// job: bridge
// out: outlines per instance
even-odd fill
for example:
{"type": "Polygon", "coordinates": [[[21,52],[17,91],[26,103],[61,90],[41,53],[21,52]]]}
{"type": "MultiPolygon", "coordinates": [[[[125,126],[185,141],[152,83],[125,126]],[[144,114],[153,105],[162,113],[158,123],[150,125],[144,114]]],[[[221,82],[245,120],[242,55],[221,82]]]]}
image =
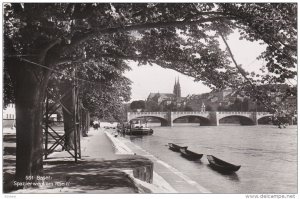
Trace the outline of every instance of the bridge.
{"type": "Polygon", "coordinates": [[[258,120],[262,118],[267,117],[273,116],[273,114],[266,112],[216,112],[208,111],[202,112],[198,111],[198,112],[193,111],[191,112],[128,112],[127,115],[127,120],[128,122],[134,119],[141,118],[149,118],[147,117],[155,118],[160,120],[162,126],[173,126],[173,123],[175,119],[186,117],[192,117],[190,116],[196,117],[200,119],[200,125],[207,126],[218,126],[220,122],[221,119],[232,117],[239,118],[242,125],[258,125],[258,120]]]}

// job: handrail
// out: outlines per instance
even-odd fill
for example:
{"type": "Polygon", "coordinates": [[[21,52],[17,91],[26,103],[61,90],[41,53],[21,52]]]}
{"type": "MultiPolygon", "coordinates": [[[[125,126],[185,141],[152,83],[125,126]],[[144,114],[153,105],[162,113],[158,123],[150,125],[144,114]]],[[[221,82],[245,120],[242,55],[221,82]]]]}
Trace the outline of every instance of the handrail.
{"type": "MultiPolygon", "coordinates": [[[[273,113],[265,112],[254,112],[236,111],[175,111],[170,113],[175,114],[201,114],[214,113],[214,112],[218,114],[253,114],[255,113],[260,115],[264,114],[263,115],[267,114],[271,114],[273,113]]],[[[169,112],[127,112],[128,114],[133,115],[153,114],[159,115],[163,114],[167,114],[169,112]]]]}

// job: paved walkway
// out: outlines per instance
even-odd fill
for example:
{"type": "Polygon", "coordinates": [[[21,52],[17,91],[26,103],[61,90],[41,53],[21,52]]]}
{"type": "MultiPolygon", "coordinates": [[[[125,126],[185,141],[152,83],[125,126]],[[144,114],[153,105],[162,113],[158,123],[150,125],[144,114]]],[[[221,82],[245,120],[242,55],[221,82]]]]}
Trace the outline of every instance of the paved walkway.
{"type": "MultiPolygon", "coordinates": [[[[50,176],[50,179],[46,179],[39,188],[27,188],[15,191],[14,193],[137,193],[141,192],[135,181],[123,170],[132,170],[132,168],[142,167],[152,162],[140,156],[128,155],[116,155],[115,150],[111,142],[103,132],[102,130],[91,130],[88,136],[81,139],[82,159],[75,163],[73,158],[66,152],[56,152],[50,155],[48,159],[44,161],[44,176],[50,176]]],[[[4,157],[4,165],[7,169],[5,171],[12,173],[14,168],[13,162],[6,162],[4,157]]],[[[8,155],[10,159],[16,155],[11,153],[11,149],[9,154],[4,153],[4,156],[8,155]]],[[[13,141],[13,134],[10,134],[9,141],[13,141]]],[[[8,151],[5,148],[4,151],[8,151]]]]}
{"type": "Polygon", "coordinates": [[[83,138],[81,142],[82,147],[81,152],[82,150],[82,158],[88,160],[112,160],[116,159],[121,156],[115,154],[115,150],[111,142],[108,137],[104,134],[102,130],[97,130],[99,131],[94,130],[90,130],[88,137],[83,138]]]}
{"type": "MultiPolygon", "coordinates": [[[[173,167],[160,160],[143,149],[135,145],[127,139],[120,137],[114,137],[114,130],[107,130],[106,135],[103,129],[95,130],[91,129],[87,137],[82,138],[81,143],[82,159],[76,164],[67,152],[57,152],[50,155],[49,159],[45,160],[44,168],[45,176],[51,176],[51,180],[45,182],[45,186],[38,189],[28,189],[18,190],[17,193],[133,193],[144,192],[148,193],[154,190],[155,193],[209,193],[209,191],[173,167]],[[137,184],[124,170],[149,164],[149,158],[154,164],[154,185],[149,188],[149,184],[139,181],[147,189],[143,190],[137,184]]],[[[10,149],[8,154],[4,148],[4,167],[8,168],[12,168],[12,162],[6,162],[5,156],[9,154],[10,160],[14,155],[10,149]]],[[[13,142],[11,133],[8,142],[13,142]]]]}

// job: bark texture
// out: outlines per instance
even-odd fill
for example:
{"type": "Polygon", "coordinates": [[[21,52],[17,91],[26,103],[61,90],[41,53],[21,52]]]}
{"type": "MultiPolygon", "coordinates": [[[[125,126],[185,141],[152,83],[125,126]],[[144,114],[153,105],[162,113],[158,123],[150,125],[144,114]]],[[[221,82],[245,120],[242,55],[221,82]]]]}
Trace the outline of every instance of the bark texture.
{"type": "Polygon", "coordinates": [[[23,182],[26,176],[33,176],[42,175],[43,171],[43,139],[42,128],[43,108],[43,104],[47,80],[41,83],[40,79],[44,77],[35,70],[31,68],[35,66],[22,62],[14,62],[13,68],[18,70],[14,72],[16,76],[15,81],[15,93],[16,115],[16,179],[23,182]]]}
{"type": "Polygon", "coordinates": [[[73,114],[75,110],[74,103],[75,103],[73,98],[72,95],[72,91],[70,91],[72,88],[72,84],[69,82],[65,82],[61,84],[60,89],[61,95],[64,95],[65,93],[65,97],[63,97],[61,101],[63,108],[63,119],[64,123],[65,139],[65,149],[68,150],[73,148],[74,150],[74,121],[73,114]]]}

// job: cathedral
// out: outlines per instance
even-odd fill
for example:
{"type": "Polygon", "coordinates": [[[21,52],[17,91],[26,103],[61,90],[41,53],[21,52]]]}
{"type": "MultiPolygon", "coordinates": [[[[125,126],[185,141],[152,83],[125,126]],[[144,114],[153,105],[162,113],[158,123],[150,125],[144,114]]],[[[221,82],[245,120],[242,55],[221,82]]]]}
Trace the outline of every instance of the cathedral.
{"type": "Polygon", "coordinates": [[[179,81],[179,76],[177,81],[177,83],[175,78],[174,90],[173,88],[173,93],[176,98],[181,98],[181,89],[179,81]]]}
{"type": "Polygon", "coordinates": [[[157,105],[157,108],[160,110],[164,110],[167,106],[171,106],[172,105],[176,107],[180,107],[185,105],[184,99],[186,98],[182,97],[181,96],[181,88],[179,80],[179,76],[177,79],[175,77],[175,82],[173,90],[173,93],[150,93],[146,101],[146,106],[152,104],[153,107],[153,104],[157,105]]]}

